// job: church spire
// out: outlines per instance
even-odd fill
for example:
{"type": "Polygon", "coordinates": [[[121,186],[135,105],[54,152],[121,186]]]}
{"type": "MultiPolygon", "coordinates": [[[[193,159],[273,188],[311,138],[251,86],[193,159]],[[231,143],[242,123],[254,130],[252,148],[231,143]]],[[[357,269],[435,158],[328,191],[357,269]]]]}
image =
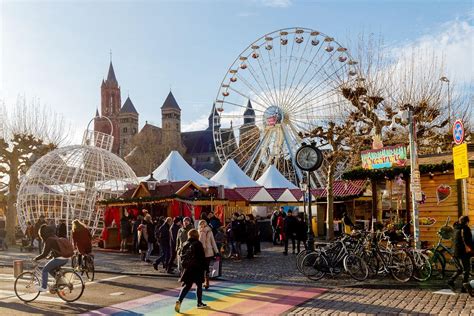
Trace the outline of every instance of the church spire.
{"type": "Polygon", "coordinates": [[[244,124],[255,124],[255,112],[249,99],[247,105],[245,112],[244,113],[244,124]]]}
{"type": "Polygon", "coordinates": [[[106,83],[111,84],[118,84],[115,74],[112,62],[111,60],[110,63],[107,78],[106,83]]]}
{"type": "Polygon", "coordinates": [[[208,118],[209,126],[208,124],[208,129],[212,129],[213,127],[213,125],[217,128],[221,127],[220,126],[220,117],[215,105],[215,103],[213,103],[213,106],[210,114],[208,118]]]}

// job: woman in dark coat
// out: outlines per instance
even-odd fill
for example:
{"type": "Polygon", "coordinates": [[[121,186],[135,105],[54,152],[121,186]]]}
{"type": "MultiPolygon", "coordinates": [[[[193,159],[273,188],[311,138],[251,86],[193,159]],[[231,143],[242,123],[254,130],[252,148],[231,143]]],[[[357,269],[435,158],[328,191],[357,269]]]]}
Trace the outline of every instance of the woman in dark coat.
{"type": "Polygon", "coordinates": [[[178,300],[175,305],[175,310],[178,314],[183,300],[191,288],[193,283],[195,283],[197,288],[196,295],[197,293],[197,308],[205,308],[207,305],[202,302],[202,285],[204,281],[204,275],[206,267],[206,262],[204,249],[199,239],[199,232],[195,229],[191,229],[188,233],[188,239],[183,247],[181,259],[182,261],[181,266],[183,267],[183,271],[179,280],[182,284],[182,288],[178,300]]]}
{"type": "Polygon", "coordinates": [[[254,252],[255,244],[257,236],[257,229],[253,214],[249,214],[246,218],[246,230],[247,234],[246,238],[247,248],[247,258],[250,259],[254,257],[254,252]]]}
{"type": "MultiPolygon", "coordinates": [[[[469,216],[461,216],[458,222],[454,223],[454,256],[460,265],[458,267],[456,271],[450,279],[449,278],[448,285],[452,288],[454,288],[455,282],[459,275],[463,274],[463,284],[468,282],[471,268],[470,263],[470,259],[472,255],[472,250],[474,250],[474,243],[473,243],[471,231],[468,225],[469,223],[469,216]]],[[[464,285],[461,289],[462,294],[468,292],[464,285]]]]}

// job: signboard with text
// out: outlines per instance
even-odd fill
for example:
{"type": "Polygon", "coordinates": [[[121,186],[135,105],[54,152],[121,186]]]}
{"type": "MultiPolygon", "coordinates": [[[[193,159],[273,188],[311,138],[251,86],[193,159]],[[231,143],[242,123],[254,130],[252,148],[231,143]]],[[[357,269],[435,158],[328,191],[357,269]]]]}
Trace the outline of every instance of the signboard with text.
{"type": "Polygon", "coordinates": [[[469,177],[469,167],[468,156],[467,143],[463,143],[463,144],[453,147],[453,157],[454,171],[455,179],[465,179],[469,177]]]}
{"type": "Polygon", "coordinates": [[[392,146],[384,147],[380,149],[367,150],[361,152],[362,167],[365,169],[377,169],[397,167],[405,166],[407,159],[407,148],[403,145],[392,146]]]}

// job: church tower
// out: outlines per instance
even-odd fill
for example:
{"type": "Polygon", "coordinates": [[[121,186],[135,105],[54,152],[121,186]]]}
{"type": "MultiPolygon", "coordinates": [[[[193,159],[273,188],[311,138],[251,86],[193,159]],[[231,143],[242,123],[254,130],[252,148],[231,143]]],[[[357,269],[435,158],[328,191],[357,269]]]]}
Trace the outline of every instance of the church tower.
{"type": "Polygon", "coordinates": [[[214,126],[216,130],[220,128],[220,116],[215,106],[215,104],[214,102],[212,110],[208,118],[208,130],[212,130],[214,126]]]}
{"type": "Polygon", "coordinates": [[[125,157],[131,149],[129,147],[132,137],[137,134],[139,122],[139,114],[136,109],[129,96],[128,96],[125,102],[120,110],[119,116],[120,138],[119,157],[125,157]]]}
{"type": "Polygon", "coordinates": [[[113,126],[113,131],[114,141],[112,150],[115,154],[119,154],[120,142],[119,115],[121,107],[121,96],[120,87],[116,78],[113,66],[111,60],[109,67],[107,79],[102,81],[101,88],[101,102],[100,117],[96,116],[94,123],[94,128],[95,130],[103,133],[110,134],[110,126],[109,121],[103,117],[108,117],[111,121],[113,126]]]}
{"type": "Polygon", "coordinates": [[[161,108],[162,116],[162,140],[164,149],[165,157],[169,154],[170,151],[175,150],[179,151],[182,154],[184,150],[184,146],[182,145],[181,134],[181,110],[174,97],[171,90],[168,95],[161,108]]]}
{"type": "Polygon", "coordinates": [[[241,147],[241,155],[240,159],[249,159],[256,148],[258,141],[254,141],[259,139],[260,135],[259,130],[255,123],[256,121],[256,114],[249,99],[243,117],[244,124],[239,128],[239,147],[241,147]]]}

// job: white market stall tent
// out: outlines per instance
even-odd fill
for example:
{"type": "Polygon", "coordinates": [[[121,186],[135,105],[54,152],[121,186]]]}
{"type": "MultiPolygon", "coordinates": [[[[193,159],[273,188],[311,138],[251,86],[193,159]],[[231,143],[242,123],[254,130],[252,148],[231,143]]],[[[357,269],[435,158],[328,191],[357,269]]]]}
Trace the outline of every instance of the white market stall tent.
{"type": "Polygon", "coordinates": [[[219,185],[201,175],[191,167],[177,151],[171,151],[167,158],[162,162],[162,164],[155,169],[152,174],[154,179],[155,179],[159,182],[163,181],[164,182],[192,181],[200,186],[215,186],[219,185]]]}
{"type": "Polygon", "coordinates": [[[245,174],[235,162],[232,158],[231,160],[227,160],[223,167],[210,179],[219,184],[224,186],[226,188],[249,187],[255,187],[259,186],[258,184],[245,174]]]}
{"type": "Polygon", "coordinates": [[[294,189],[298,189],[298,187],[284,177],[278,170],[274,165],[270,165],[267,169],[262,175],[256,182],[260,185],[266,188],[281,188],[294,189]]]}

